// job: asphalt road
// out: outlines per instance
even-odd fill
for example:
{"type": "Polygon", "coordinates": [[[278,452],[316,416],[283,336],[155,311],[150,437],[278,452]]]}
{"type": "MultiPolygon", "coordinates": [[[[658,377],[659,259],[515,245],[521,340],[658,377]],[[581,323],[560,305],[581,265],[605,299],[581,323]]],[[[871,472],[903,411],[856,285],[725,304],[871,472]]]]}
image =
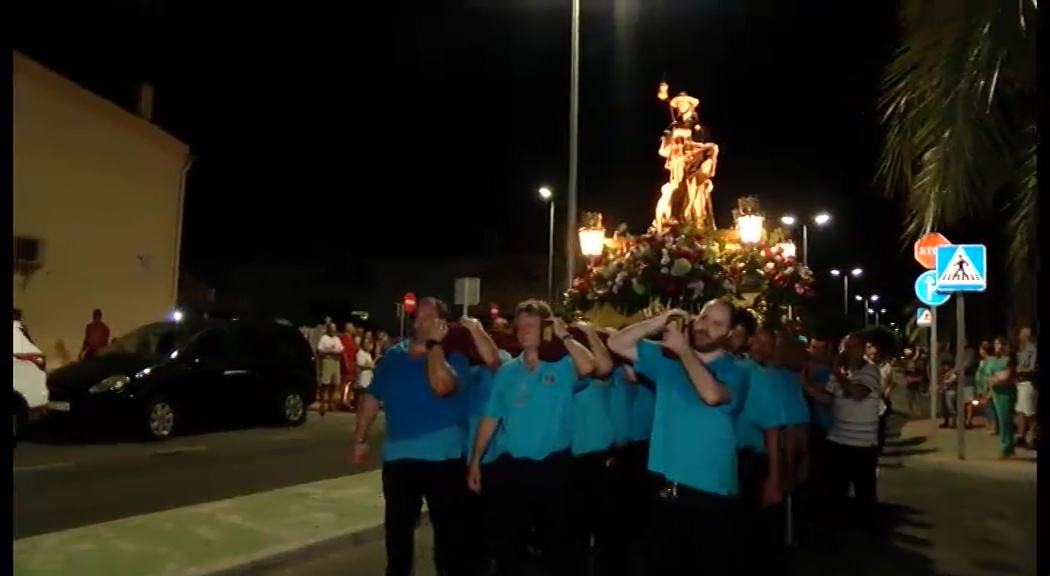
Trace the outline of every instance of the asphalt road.
{"type": "MultiPolygon", "coordinates": [[[[374,469],[380,465],[374,450],[368,463],[357,467],[349,461],[349,448],[354,416],[346,413],[330,413],[323,418],[312,412],[306,424],[296,429],[262,428],[217,432],[175,438],[163,443],[69,443],[65,436],[45,441],[22,441],[14,451],[14,539],[296,485],[374,469]]],[[[380,421],[373,428],[373,437],[382,434],[380,421]]]]}
{"type": "MultiPolygon", "coordinates": [[[[883,470],[880,477],[880,496],[889,520],[887,528],[873,533],[849,533],[839,548],[797,552],[784,572],[785,576],[884,576],[888,574],[907,574],[911,576],[1030,576],[1036,574],[1035,506],[1036,488],[1034,483],[999,479],[922,467],[883,470]]],[[[385,563],[384,543],[380,541],[260,572],[256,576],[339,576],[347,574],[358,576],[383,576],[385,563]]],[[[415,576],[436,576],[431,559],[432,541],[430,527],[424,526],[417,531],[415,576]]]]}

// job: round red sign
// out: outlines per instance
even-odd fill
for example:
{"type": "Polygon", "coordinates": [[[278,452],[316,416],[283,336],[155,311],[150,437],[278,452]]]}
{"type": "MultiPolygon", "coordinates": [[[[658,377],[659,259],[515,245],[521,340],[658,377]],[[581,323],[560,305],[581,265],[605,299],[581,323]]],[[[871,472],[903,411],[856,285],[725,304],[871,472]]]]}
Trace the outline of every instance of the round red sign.
{"type": "Polygon", "coordinates": [[[915,260],[926,269],[931,270],[936,267],[936,247],[950,244],[949,240],[941,234],[936,232],[932,232],[923,236],[916,241],[913,246],[915,260]]]}
{"type": "Polygon", "coordinates": [[[411,292],[407,292],[403,297],[403,308],[406,313],[410,314],[415,311],[417,306],[417,302],[415,294],[411,292]]]}

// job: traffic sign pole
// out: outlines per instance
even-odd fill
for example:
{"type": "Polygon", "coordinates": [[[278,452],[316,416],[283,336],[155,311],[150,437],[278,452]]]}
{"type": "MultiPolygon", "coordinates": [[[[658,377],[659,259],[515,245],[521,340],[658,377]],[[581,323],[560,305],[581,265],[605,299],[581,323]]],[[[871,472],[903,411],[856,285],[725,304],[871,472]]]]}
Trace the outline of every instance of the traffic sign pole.
{"type": "Polygon", "coordinates": [[[957,333],[956,338],[956,356],[955,360],[956,380],[956,400],[957,410],[956,414],[957,434],[957,454],[959,460],[966,460],[965,433],[965,421],[964,412],[967,401],[962,393],[963,379],[966,367],[963,353],[965,342],[965,294],[961,292],[956,295],[955,301],[957,333]]]}
{"type": "Polygon", "coordinates": [[[931,307],[931,321],[930,332],[929,355],[928,361],[930,365],[930,387],[929,391],[930,401],[930,417],[933,424],[936,426],[939,395],[938,391],[939,385],[938,328],[938,307],[931,307]]]}

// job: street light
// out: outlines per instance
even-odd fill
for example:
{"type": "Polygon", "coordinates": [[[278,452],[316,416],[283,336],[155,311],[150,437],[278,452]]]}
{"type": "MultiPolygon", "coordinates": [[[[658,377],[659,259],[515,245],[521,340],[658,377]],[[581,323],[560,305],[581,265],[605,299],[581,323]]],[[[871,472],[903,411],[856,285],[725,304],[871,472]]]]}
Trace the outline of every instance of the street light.
{"type": "MultiPolygon", "coordinates": [[[[801,222],[802,236],[802,260],[804,264],[808,265],[808,228],[809,224],[806,222],[801,222]]],[[[811,219],[813,224],[820,226],[826,225],[830,221],[831,217],[828,213],[823,212],[816,215],[811,219]]],[[[786,226],[790,227],[800,222],[795,216],[789,215],[785,215],[779,220],[786,226]]]]}
{"type": "Polygon", "coordinates": [[[872,295],[865,297],[861,295],[856,295],[854,299],[861,303],[865,312],[865,326],[869,326],[870,316],[876,312],[872,308],[872,304],[879,301],[880,297],[876,294],[872,294],[872,295]]]}
{"type": "Polygon", "coordinates": [[[572,0],[571,19],[570,82],[569,131],[569,179],[567,188],[566,217],[566,275],[567,289],[572,286],[576,256],[574,242],[577,231],[577,215],[578,145],[579,89],[581,0],[572,0]]]}
{"type": "Polygon", "coordinates": [[[842,277],[843,283],[844,314],[848,316],[849,312],[849,281],[850,277],[858,278],[863,274],[863,270],[860,268],[855,268],[846,273],[837,269],[832,269],[830,272],[833,277],[842,277]]]}
{"type": "Polygon", "coordinates": [[[549,204],[549,224],[548,253],[547,288],[547,298],[550,303],[553,298],[553,288],[554,282],[553,277],[554,257],[555,203],[552,192],[548,187],[541,187],[538,191],[540,198],[549,204]]]}

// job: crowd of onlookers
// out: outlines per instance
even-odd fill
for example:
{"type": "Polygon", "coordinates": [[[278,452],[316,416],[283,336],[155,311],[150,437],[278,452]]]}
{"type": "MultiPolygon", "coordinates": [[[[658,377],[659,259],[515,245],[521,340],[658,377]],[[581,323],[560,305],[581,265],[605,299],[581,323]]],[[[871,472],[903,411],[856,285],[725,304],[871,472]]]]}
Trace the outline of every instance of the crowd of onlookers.
{"type": "Polygon", "coordinates": [[[317,326],[300,328],[317,356],[318,380],[317,410],[322,415],[331,410],[351,410],[355,408],[358,396],[371,385],[375,363],[396,342],[383,330],[371,330],[359,327],[351,322],[346,322],[341,331],[330,317],[317,326]]]}

